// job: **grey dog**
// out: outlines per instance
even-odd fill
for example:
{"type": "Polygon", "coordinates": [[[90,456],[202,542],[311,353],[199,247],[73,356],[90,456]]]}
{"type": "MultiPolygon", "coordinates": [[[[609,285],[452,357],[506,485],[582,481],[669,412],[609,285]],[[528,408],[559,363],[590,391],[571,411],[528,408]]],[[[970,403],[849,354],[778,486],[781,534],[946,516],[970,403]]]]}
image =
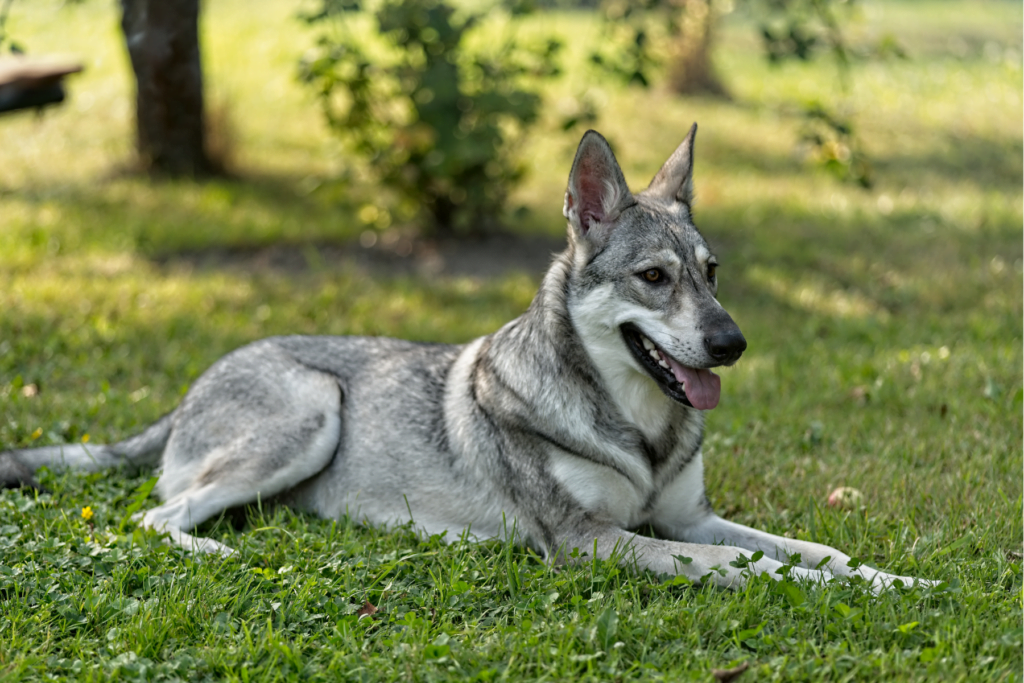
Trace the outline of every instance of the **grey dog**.
{"type": "Polygon", "coordinates": [[[423,533],[485,538],[506,537],[511,522],[516,538],[556,562],[576,548],[603,558],[619,557],[642,568],[737,588],[753,571],[781,579],[783,563],[800,554],[791,576],[818,581],[834,576],[862,576],[876,591],[911,580],[852,563],[847,555],[821,544],[780,537],[724,520],[714,513],[705,494],[701,448],[705,415],[719,402],[720,380],[711,368],[735,363],[746,348],[746,339],[717,300],[717,260],[691,219],[694,127],[644,191],[633,195],[605,138],[591,130],[583,136],[571,169],[564,203],[569,246],[555,258],[527,312],[493,333],[461,346],[354,337],[276,337],[254,342],[223,357],[195,382],[179,406],[139,435],[109,446],[70,445],[11,451],[0,456],[0,474],[8,484],[29,483],[38,467],[97,469],[123,464],[160,464],[158,491],[164,503],[140,515],[140,525],[168,534],[172,542],[197,551],[230,555],[236,552],[218,541],[189,534],[195,526],[229,508],[272,497],[329,519],[345,516],[373,525],[412,524],[423,533]],[[628,530],[650,524],[661,538],[644,537],[628,530]]]}

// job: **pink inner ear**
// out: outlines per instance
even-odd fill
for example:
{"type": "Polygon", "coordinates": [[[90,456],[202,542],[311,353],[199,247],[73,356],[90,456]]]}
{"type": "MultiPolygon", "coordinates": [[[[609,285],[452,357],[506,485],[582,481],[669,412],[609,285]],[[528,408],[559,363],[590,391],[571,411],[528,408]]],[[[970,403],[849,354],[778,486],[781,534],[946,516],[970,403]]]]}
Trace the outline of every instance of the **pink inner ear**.
{"type": "Polygon", "coordinates": [[[590,229],[593,223],[600,223],[605,217],[605,212],[603,204],[603,194],[606,189],[602,180],[598,177],[599,169],[593,167],[597,165],[581,160],[577,180],[577,188],[579,208],[578,212],[581,228],[584,233],[590,229]]]}

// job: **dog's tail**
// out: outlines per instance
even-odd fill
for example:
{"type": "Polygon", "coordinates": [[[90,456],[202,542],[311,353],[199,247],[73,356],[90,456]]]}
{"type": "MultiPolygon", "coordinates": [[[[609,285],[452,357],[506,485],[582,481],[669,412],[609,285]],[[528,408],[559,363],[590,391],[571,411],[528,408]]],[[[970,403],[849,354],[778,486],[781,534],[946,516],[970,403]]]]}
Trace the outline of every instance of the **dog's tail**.
{"type": "Polygon", "coordinates": [[[55,470],[74,469],[93,472],[121,465],[142,466],[157,464],[170,435],[174,416],[173,410],[139,434],[114,444],[106,445],[82,443],[14,450],[0,453],[0,488],[15,488],[23,486],[41,489],[34,475],[38,469],[45,466],[55,470]]]}

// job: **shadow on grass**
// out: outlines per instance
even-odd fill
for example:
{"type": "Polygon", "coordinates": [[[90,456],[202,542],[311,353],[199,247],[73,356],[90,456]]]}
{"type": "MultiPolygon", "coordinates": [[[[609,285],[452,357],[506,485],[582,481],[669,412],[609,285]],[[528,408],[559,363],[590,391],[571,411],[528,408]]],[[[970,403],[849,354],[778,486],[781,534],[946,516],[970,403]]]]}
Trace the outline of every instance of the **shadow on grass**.
{"type": "Polygon", "coordinates": [[[29,190],[16,190],[3,193],[4,203],[24,210],[15,213],[10,229],[43,229],[68,242],[67,246],[92,245],[127,249],[150,257],[211,247],[256,246],[291,240],[316,240],[343,241],[359,235],[363,227],[355,217],[354,204],[359,198],[340,183],[329,183],[317,178],[251,177],[240,179],[217,178],[202,182],[187,180],[166,180],[153,182],[138,176],[121,176],[85,185],[58,185],[29,190]]]}
{"type": "Polygon", "coordinates": [[[949,133],[944,136],[940,145],[930,147],[926,153],[910,155],[878,155],[873,162],[881,178],[899,185],[920,186],[929,187],[936,180],[973,185],[985,191],[1019,192],[1024,181],[1024,168],[1021,161],[1024,149],[1021,139],[995,138],[975,134],[963,135],[949,133]]]}
{"type": "Polygon", "coordinates": [[[508,231],[479,237],[422,239],[413,226],[369,225],[358,218],[358,207],[380,199],[370,195],[370,190],[327,179],[274,177],[215,178],[200,182],[185,180],[151,181],[143,176],[121,176],[88,186],[68,186],[5,193],[9,202],[22,205],[22,221],[14,229],[30,232],[29,241],[39,249],[72,253],[91,246],[134,252],[161,266],[182,266],[207,270],[225,268],[288,274],[346,267],[381,276],[466,276],[484,278],[518,272],[539,276],[566,244],[562,235],[550,237],[541,232],[521,235],[508,231]]]}
{"type": "Polygon", "coordinates": [[[154,262],[163,266],[196,268],[201,270],[222,269],[269,272],[291,275],[314,271],[349,270],[384,278],[412,276],[422,278],[452,277],[491,278],[518,272],[539,279],[549,266],[555,254],[564,249],[566,241],[538,235],[523,236],[507,233],[464,239],[422,240],[399,229],[376,235],[372,244],[354,240],[342,243],[307,241],[282,243],[259,247],[215,247],[164,254],[154,258],[154,262]]]}
{"type": "MultiPolygon", "coordinates": [[[[56,187],[34,192],[8,192],[7,199],[25,209],[10,229],[28,234],[41,261],[55,239],[70,255],[95,247],[134,252],[155,264],[165,274],[224,272],[243,281],[262,274],[288,279],[308,273],[359,278],[370,274],[386,291],[397,278],[414,278],[403,287],[416,290],[437,277],[466,276],[481,280],[519,272],[537,280],[565,244],[564,236],[500,234],[481,239],[417,240],[410,230],[369,226],[358,219],[362,188],[315,178],[257,176],[204,182],[168,181],[155,184],[138,178],[116,178],[89,186],[56,187]],[[61,214],[43,227],[38,217],[48,210],[61,214]]],[[[723,281],[740,285],[749,297],[775,297],[777,306],[791,306],[800,299],[833,304],[814,304],[823,316],[829,307],[891,315],[910,310],[935,311],[965,307],[986,294],[984,268],[995,256],[1012,265],[1020,256],[1019,210],[1009,201],[991,203],[976,197],[954,216],[922,203],[897,207],[887,216],[854,197],[848,210],[824,209],[800,198],[711,206],[700,211],[697,222],[723,260],[723,281]]],[[[938,153],[892,161],[887,174],[932,172],[957,178],[963,167],[978,168],[991,158],[999,162],[977,177],[995,188],[1009,176],[1020,186],[1021,166],[1006,153],[1006,143],[1019,154],[1021,142],[949,137],[960,141],[958,155],[946,160],[938,153]]],[[[264,294],[270,302],[298,284],[276,285],[264,294]]],[[[776,169],[797,168],[790,157],[767,157],[776,169]]]]}

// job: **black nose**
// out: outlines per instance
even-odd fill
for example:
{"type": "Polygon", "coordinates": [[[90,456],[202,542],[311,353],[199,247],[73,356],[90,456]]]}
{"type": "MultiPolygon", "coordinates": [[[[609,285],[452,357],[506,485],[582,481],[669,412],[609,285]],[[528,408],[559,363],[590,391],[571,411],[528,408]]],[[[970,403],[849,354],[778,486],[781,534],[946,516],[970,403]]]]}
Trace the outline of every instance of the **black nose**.
{"type": "Polygon", "coordinates": [[[705,347],[708,353],[716,362],[726,365],[736,362],[747,346],[746,340],[738,328],[734,328],[714,333],[704,339],[705,347]]]}

